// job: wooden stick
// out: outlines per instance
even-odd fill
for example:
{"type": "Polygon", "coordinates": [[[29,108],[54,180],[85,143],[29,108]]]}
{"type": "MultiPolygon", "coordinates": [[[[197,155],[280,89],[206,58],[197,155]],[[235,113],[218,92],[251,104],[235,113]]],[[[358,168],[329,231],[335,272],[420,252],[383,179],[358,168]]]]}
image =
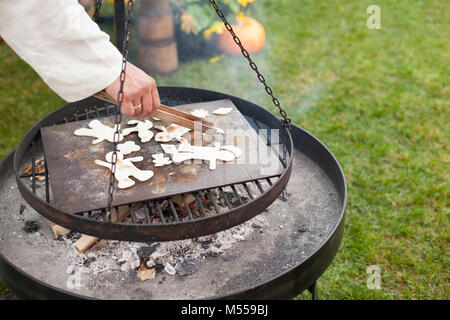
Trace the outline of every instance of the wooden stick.
{"type": "Polygon", "coordinates": [[[94,93],[94,98],[95,97],[104,101],[108,102],[112,104],[117,104],[116,100],[111,97],[105,90],[103,90],[99,92],[95,94],[94,93]]]}
{"type": "MultiPolygon", "coordinates": [[[[209,134],[214,134],[217,130],[212,123],[188,113],[182,111],[175,108],[172,108],[161,104],[161,105],[152,112],[151,116],[159,118],[161,120],[172,123],[194,130],[200,128],[202,132],[207,132],[207,130],[209,134]]],[[[93,96],[110,103],[116,104],[116,101],[103,90],[93,96]]]]}
{"type": "Polygon", "coordinates": [[[207,121],[204,119],[193,115],[193,114],[179,110],[179,109],[171,107],[162,104],[155,110],[157,111],[161,111],[176,115],[189,120],[201,122],[207,126],[212,127],[214,126],[214,123],[207,121]]]}
{"type": "Polygon", "coordinates": [[[210,134],[214,134],[217,129],[213,127],[213,124],[202,119],[176,109],[168,107],[162,105],[153,111],[151,115],[160,119],[164,121],[176,124],[193,130],[198,129],[203,132],[207,132],[210,134]],[[198,119],[192,119],[192,117],[196,118],[198,119]]]}

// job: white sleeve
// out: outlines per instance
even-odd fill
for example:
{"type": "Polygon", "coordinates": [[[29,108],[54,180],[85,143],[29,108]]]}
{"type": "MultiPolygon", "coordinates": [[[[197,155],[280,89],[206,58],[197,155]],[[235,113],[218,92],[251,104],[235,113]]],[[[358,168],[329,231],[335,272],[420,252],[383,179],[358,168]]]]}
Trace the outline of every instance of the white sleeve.
{"type": "Polygon", "coordinates": [[[100,30],[98,26],[89,16],[81,5],[75,0],[0,0],[0,34],[13,50],[34,69],[50,88],[67,101],[72,102],[88,97],[104,89],[118,78],[121,70],[122,56],[115,46],[109,40],[109,36],[100,30]]]}

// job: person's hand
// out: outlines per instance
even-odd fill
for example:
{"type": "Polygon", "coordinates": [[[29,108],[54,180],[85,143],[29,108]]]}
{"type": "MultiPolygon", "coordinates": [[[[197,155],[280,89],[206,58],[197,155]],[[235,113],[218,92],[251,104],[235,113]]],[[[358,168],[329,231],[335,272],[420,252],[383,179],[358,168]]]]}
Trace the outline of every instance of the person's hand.
{"type": "MultiPolygon", "coordinates": [[[[121,110],[122,113],[133,118],[147,118],[160,104],[160,99],[155,80],[143,71],[127,61],[125,76],[125,79],[123,91],[124,95],[121,110]]],[[[118,94],[120,87],[120,75],[112,84],[105,88],[106,93],[107,93],[117,101],[118,94]]]]}

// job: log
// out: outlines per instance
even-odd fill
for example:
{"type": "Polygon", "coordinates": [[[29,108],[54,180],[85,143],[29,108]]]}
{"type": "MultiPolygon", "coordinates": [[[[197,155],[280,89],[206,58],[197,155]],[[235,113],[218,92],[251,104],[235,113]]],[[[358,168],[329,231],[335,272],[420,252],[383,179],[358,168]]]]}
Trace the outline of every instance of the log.
{"type": "Polygon", "coordinates": [[[52,222],[50,222],[50,226],[55,236],[56,237],[68,234],[69,232],[70,234],[70,230],[66,228],[56,224],[52,222]]]}
{"type": "Polygon", "coordinates": [[[86,252],[89,248],[93,246],[99,239],[99,238],[92,236],[88,235],[84,235],[74,243],[79,252],[82,253],[86,252]]]}
{"type": "Polygon", "coordinates": [[[173,16],[173,12],[170,4],[170,0],[141,0],[138,12],[138,24],[139,46],[138,53],[139,65],[142,69],[150,74],[156,73],[162,75],[166,75],[172,73],[178,69],[178,56],[177,47],[174,35],[175,35],[173,16]]]}
{"type": "MultiPolygon", "coordinates": [[[[82,235],[82,237],[75,242],[75,245],[79,252],[82,253],[86,252],[89,248],[93,246],[100,238],[88,235],[82,235]]],[[[119,216],[121,221],[130,214],[130,210],[128,205],[124,205],[126,206],[120,206],[118,210],[119,210],[119,216]]],[[[111,214],[111,221],[113,222],[117,222],[117,217],[115,212],[113,211],[111,214]]],[[[132,209],[135,210],[143,206],[142,205],[141,203],[140,203],[133,206],[132,209]]]]}
{"type": "MultiPolygon", "coordinates": [[[[183,199],[181,195],[176,195],[171,197],[172,201],[178,206],[182,208],[185,208],[185,205],[183,199]]],[[[196,199],[193,195],[189,194],[188,195],[186,198],[186,201],[188,205],[192,204],[196,199]]]]}

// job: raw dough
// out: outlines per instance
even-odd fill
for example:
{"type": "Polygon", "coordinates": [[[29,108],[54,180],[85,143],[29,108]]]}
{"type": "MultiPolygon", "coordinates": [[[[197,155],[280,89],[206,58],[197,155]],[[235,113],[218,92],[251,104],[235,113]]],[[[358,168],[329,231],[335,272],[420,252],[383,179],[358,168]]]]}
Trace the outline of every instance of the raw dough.
{"type": "Polygon", "coordinates": [[[185,141],[179,145],[178,149],[178,153],[172,154],[172,159],[174,163],[181,163],[185,161],[194,159],[203,160],[209,161],[209,170],[216,170],[216,164],[217,160],[227,161],[231,161],[235,159],[235,155],[233,152],[226,150],[221,150],[220,143],[215,143],[214,147],[193,146],[185,141]]]}
{"type": "Polygon", "coordinates": [[[219,108],[214,111],[213,112],[214,115],[226,115],[230,113],[233,109],[234,108],[227,108],[221,107],[223,108],[219,108]]]}
{"type": "Polygon", "coordinates": [[[173,163],[172,162],[169,157],[165,157],[163,153],[158,153],[160,154],[153,154],[152,156],[154,160],[153,161],[154,165],[155,163],[155,167],[158,167],[166,165],[173,163]]]}
{"type": "MultiPolygon", "coordinates": [[[[81,128],[74,131],[74,134],[78,136],[88,136],[96,138],[91,144],[97,144],[105,140],[110,142],[114,142],[114,135],[117,127],[120,131],[120,125],[115,125],[114,128],[109,127],[101,123],[99,120],[95,119],[88,124],[89,128],[81,128]]],[[[123,135],[119,133],[119,142],[123,140],[123,135]]]]}
{"type": "Polygon", "coordinates": [[[161,146],[164,152],[168,154],[172,154],[178,152],[176,146],[172,144],[161,144],[161,146]]]}
{"type": "Polygon", "coordinates": [[[151,121],[147,120],[142,121],[140,120],[131,120],[126,123],[129,125],[136,125],[135,127],[127,128],[123,129],[123,135],[126,136],[133,132],[137,131],[138,132],[138,136],[141,140],[142,143],[147,142],[151,140],[153,138],[154,134],[150,129],[153,127],[153,123],[151,121]]]}
{"type": "MultiPolygon", "coordinates": [[[[115,177],[118,182],[118,188],[123,189],[128,188],[134,185],[136,183],[130,177],[130,176],[134,177],[140,181],[145,181],[154,176],[154,172],[150,170],[140,170],[134,166],[133,162],[138,162],[143,160],[142,156],[132,158],[124,159],[124,155],[120,152],[117,152],[117,159],[116,164],[115,177]]],[[[105,157],[108,162],[106,162],[99,160],[95,160],[95,164],[103,166],[111,170],[113,152],[108,152],[105,157]]]]}
{"type": "Polygon", "coordinates": [[[221,149],[230,151],[234,154],[236,158],[238,158],[242,155],[242,151],[239,147],[232,145],[224,145],[226,146],[221,146],[221,149]]]}
{"type": "Polygon", "coordinates": [[[123,155],[127,155],[140,150],[141,149],[140,146],[136,145],[134,141],[127,141],[127,142],[119,144],[117,146],[118,151],[120,151],[123,155]]]}

